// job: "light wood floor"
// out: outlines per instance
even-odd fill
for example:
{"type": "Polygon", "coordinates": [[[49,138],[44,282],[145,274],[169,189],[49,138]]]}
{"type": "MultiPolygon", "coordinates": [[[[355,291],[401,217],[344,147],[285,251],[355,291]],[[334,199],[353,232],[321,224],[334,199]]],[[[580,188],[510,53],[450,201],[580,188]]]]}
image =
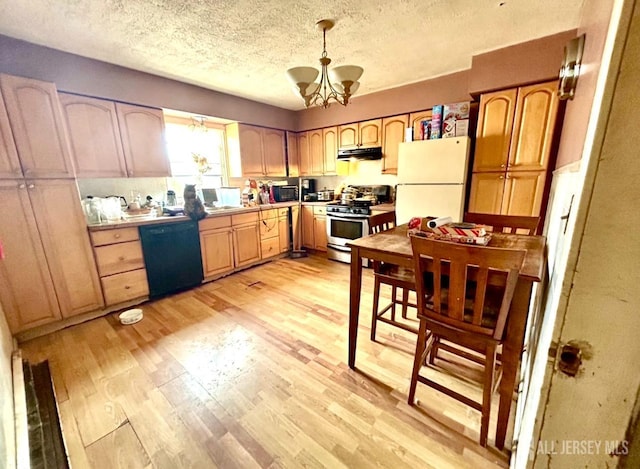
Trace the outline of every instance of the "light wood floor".
{"type": "MultiPolygon", "coordinates": [[[[144,467],[172,468],[185,467],[263,468],[280,467],[359,467],[420,468],[507,467],[509,457],[495,449],[478,446],[479,413],[423,385],[418,385],[418,406],[407,406],[406,398],[416,336],[379,322],[377,343],[369,341],[372,275],[365,271],[357,359],[358,372],[347,367],[348,288],[349,266],[314,256],[297,260],[281,259],[143,306],[145,318],[140,323],[122,327],[113,314],[21,344],[24,354],[33,363],[49,358],[71,462],[75,468],[144,467]]],[[[448,378],[448,370],[464,371],[468,379],[479,373],[469,362],[463,366],[443,357],[433,375],[448,378]]],[[[466,378],[459,384],[479,398],[481,391],[466,378]]]]}

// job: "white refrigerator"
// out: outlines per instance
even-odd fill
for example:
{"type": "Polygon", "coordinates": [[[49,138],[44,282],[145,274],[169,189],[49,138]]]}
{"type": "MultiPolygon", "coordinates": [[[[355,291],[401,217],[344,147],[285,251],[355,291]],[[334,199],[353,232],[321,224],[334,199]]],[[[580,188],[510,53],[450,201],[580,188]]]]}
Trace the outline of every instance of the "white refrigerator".
{"type": "Polygon", "coordinates": [[[396,216],[398,224],[406,223],[413,217],[424,217],[428,216],[441,217],[450,216],[454,222],[462,221],[464,206],[470,144],[470,137],[454,137],[449,138],[399,143],[396,202],[396,216]]]}

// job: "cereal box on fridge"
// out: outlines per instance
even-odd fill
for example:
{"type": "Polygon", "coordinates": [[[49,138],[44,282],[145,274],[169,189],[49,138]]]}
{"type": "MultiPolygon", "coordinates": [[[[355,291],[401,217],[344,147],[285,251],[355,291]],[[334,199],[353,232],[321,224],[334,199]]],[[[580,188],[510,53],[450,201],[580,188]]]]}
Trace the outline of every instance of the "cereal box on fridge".
{"type": "Polygon", "coordinates": [[[458,121],[468,120],[466,124],[468,127],[468,122],[470,106],[470,102],[459,102],[461,103],[444,104],[443,114],[442,135],[445,138],[466,135],[465,124],[461,124],[461,128],[458,132],[456,129],[458,121]]]}
{"type": "Polygon", "coordinates": [[[432,109],[431,130],[430,139],[437,139],[441,138],[442,115],[443,111],[443,105],[435,105],[432,109]]]}

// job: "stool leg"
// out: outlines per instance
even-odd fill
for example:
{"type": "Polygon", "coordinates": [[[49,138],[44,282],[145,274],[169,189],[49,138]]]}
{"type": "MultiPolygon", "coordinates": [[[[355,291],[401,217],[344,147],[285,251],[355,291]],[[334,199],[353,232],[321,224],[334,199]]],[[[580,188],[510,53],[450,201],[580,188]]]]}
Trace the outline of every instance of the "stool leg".
{"type": "Polygon", "coordinates": [[[392,290],[392,301],[391,316],[391,320],[395,321],[396,304],[397,300],[397,287],[393,285],[392,290]]]}
{"type": "Polygon", "coordinates": [[[407,319],[407,313],[409,297],[409,290],[403,287],[402,292],[402,318],[407,319]]]}
{"type": "Polygon", "coordinates": [[[427,338],[426,321],[421,320],[420,323],[418,335],[416,343],[416,352],[415,352],[413,369],[408,396],[408,405],[414,405],[415,401],[415,394],[419,373],[422,366],[423,359],[422,355],[425,353],[427,338]]]}
{"type": "Polygon", "coordinates": [[[438,337],[434,337],[434,342],[429,355],[429,364],[433,365],[435,361],[435,358],[437,358],[437,354],[440,338],[438,337]]]}
{"type": "Polygon", "coordinates": [[[371,332],[371,340],[375,341],[377,323],[378,315],[379,302],[380,286],[380,280],[376,277],[374,282],[373,303],[372,317],[371,332]]]}

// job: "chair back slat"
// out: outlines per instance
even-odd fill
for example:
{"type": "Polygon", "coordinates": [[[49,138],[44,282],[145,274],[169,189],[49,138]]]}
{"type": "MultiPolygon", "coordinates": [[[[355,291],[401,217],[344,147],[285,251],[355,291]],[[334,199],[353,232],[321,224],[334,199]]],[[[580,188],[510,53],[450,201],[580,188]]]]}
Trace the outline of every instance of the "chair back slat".
{"type": "Polygon", "coordinates": [[[395,211],[390,211],[388,212],[382,212],[375,215],[370,216],[368,220],[369,226],[369,234],[375,234],[384,231],[388,230],[396,226],[396,216],[395,211]]]}
{"type": "Polygon", "coordinates": [[[418,304],[418,315],[465,332],[487,335],[499,340],[502,336],[513,295],[525,254],[522,250],[501,249],[460,244],[412,236],[411,241],[413,250],[418,304]]]}
{"type": "Polygon", "coordinates": [[[478,213],[467,212],[462,219],[466,222],[484,225],[492,227],[493,232],[533,235],[536,234],[540,221],[540,217],[519,216],[478,213]]]}

